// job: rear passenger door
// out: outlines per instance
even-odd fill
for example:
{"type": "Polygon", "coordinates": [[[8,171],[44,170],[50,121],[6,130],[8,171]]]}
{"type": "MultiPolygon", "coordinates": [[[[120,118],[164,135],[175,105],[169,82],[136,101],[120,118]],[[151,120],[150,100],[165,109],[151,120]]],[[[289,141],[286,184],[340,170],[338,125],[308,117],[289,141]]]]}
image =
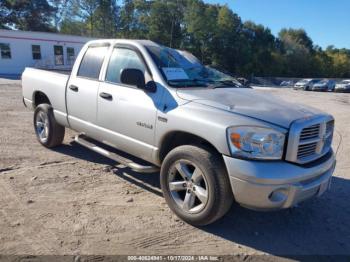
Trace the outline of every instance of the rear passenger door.
{"type": "Polygon", "coordinates": [[[152,80],[150,72],[140,52],[135,47],[117,46],[113,48],[106,70],[105,82],[101,82],[99,89],[97,122],[99,126],[103,128],[104,132],[104,142],[111,144],[119,149],[146,160],[150,158],[154,149],[153,145],[154,141],[155,123],[157,110],[155,101],[160,101],[160,88],[154,93],[147,92],[136,87],[122,84],[120,80],[120,76],[123,69],[130,68],[141,70],[144,74],[146,83],[152,80]],[[102,94],[109,94],[110,98],[104,98],[102,94]]]}
{"type": "Polygon", "coordinates": [[[68,118],[70,126],[77,131],[84,132],[94,138],[98,132],[96,128],[97,118],[96,120],[97,108],[97,102],[98,90],[100,82],[100,73],[103,62],[109,48],[109,45],[98,45],[94,46],[89,46],[86,51],[82,59],[75,76],[73,72],[68,84],[66,99],[67,103],[68,118]]]}

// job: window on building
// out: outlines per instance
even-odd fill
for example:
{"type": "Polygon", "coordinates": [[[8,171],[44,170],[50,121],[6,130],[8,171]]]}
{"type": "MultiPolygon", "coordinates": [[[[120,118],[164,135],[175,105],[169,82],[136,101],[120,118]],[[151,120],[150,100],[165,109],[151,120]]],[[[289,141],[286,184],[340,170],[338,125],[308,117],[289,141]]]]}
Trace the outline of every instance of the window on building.
{"type": "Polygon", "coordinates": [[[32,54],[33,60],[41,60],[41,49],[40,45],[32,45],[32,54]]]}
{"type": "Polygon", "coordinates": [[[4,59],[11,59],[11,53],[10,44],[4,43],[0,43],[1,58],[4,59]]]}
{"type": "Polygon", "coordinates": [[[74,48],[70,47],[67,47],[67,61],[68,65],[73,65],[75,60],[75,52],[74,48]]]}
{"type": "Polygon", "coordinates": [[[64,59],[63,50],[63,46],[56,46],[55,44],[54,49],[54,53],[55,65],[64,65],[64,59]]]}
{"type": "Polygon", "coordinates": [[[89,47],[84,56],[81,62],[78,72],[77,76],[85,77],[93,79],[98,79],[99,77],[100,69],[101,69],[104,58],[108,50],[108,46],[98,46],[96,47],[89,47]]]}
{"type": "Polygon", "coordinates": [[[138,69],[142,71],[143,72],[145,72],[145,66],[136,52],[130,49],[122,48],[115,48],[113,51],[108,67],[106,77],[106,81],[114,83],[120,83],[120,76],[123,69],[129,68],[138,69]]]}

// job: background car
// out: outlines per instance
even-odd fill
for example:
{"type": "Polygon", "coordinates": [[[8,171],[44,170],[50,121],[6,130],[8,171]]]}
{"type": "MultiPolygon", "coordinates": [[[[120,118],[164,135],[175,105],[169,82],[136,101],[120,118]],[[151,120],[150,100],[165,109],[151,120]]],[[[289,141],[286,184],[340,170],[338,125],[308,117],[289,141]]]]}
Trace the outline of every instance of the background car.
{"type": "Polygon", "coordinates": [[[292,81],[282,81],[280,84],[281,87],[290,87],[294,85],[294,82],[292,81]]]}
{"type": "Polygon", "coordinates": [[[316,84],[320,80],[312,79],[303,79],[301,80],[300,80],[295,84],[293,89],[297,90],[300,89],[308,91],[311,90],[311,89],[315,83],[316,84]]]}
{"type": "Polygon", "coordinates": [[[243,77],[238,77],[237,80],[239,82],[245,87],[247,88],[251,88],[250,83],[250,81],[243,77]]]}
{"type": "Polygon", "coordinates": [[[315,83],[312,87],[312,91],[334,91],[336,83],[334,80],[325,79],[315,83]]]}
{"type": "Polygon", "coordinates": [[[335,92],[350,92],[350,80],[344,80],[340,82],[341,83],[336,84],[335,88],[335,92]]]}

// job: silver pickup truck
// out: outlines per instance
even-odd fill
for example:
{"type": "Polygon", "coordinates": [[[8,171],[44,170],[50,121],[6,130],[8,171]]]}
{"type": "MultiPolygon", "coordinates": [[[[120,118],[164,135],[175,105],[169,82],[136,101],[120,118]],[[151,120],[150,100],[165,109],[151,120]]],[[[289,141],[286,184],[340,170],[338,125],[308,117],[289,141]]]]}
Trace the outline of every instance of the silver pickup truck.
{"type": "Polygon", "coordinates": [[[49,148],[62,144],[66,127],[77,131],[76,142],[138,172],[160,172],[161,187],[166,201],[175,214],[188,223],[195,225],[206,225],[222,217],[229,209],[234,200],[243,206],[258,210],[273,210],[291,207],[304,200],[323,194],[328,189],[335,166],[335,158],[331,147],[334,127],[334,120],[332,116],[302,105],[292,104],[250,88],[245,88],[234,78],[213,68],[202,65],[194,56],[187,52],[168,48],[147,40],[100,40],[87,43],[77,58],[70,76],[64,74],[29,68],[24,71],[22,78],[24,105],[34,110],[34,127],[39,143],[49,148]]]}

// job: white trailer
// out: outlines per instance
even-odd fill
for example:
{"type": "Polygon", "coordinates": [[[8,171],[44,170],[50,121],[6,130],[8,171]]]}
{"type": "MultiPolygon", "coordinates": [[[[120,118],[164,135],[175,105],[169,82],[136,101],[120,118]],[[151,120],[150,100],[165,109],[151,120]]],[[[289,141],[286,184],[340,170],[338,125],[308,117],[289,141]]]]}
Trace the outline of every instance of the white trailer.
{"type": "Polygon", "coordinates": [[[20,75],[24,71],[25,67],[32,67],[55,70],[70,70],[74,63],[76,57],[80,50],[86,42],[92,40],[92,38],[54,33],[34,32],[11,30],[0,30],[0,76],[15,77],[20,75]]]}

